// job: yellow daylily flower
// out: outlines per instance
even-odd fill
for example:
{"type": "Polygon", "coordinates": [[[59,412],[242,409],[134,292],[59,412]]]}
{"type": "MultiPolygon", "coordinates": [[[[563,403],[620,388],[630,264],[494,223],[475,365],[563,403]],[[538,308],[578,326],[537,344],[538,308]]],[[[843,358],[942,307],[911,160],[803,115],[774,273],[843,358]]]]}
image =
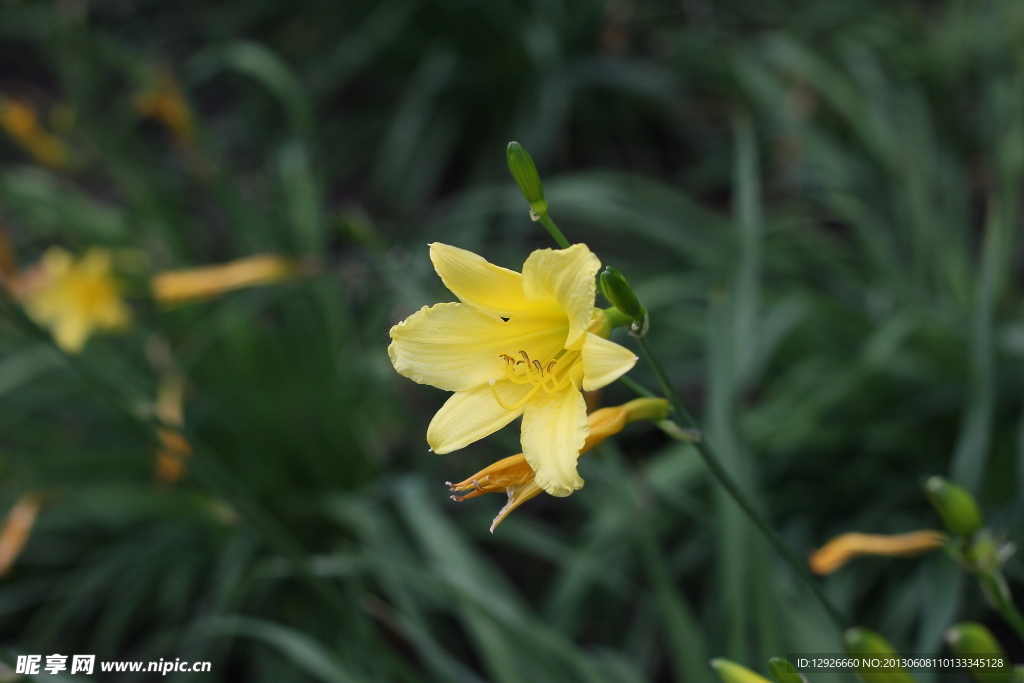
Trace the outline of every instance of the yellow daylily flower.
{"type": "Polygon", "coordinates": [[[832,573],[853,559],[862,555],[911,556],[923,554],[942,547],[948,538],[944,533],[933,530],[923,530],[897,535],[875,535],[852,532],[835,537],[811,555],[809,559],[809,564],[812,571],[819,575],[832,573]]]}
{"type": "MultiPolygon", "coordinates": [[[[451,491],[458,493],[467,492],[460,496],[452,496],[453,500],[460,501],[495,492],[506,492],[509,500],[495,518],[490,528],[491,533],[504,518],[523,503],[539,494],[542,490],[535,480],[535,473],[521,453],[498,461],[463,481],[456,484],[447,483],[451,491]]],[[[627,423],[639,420],[660,420],[666,418],[668,411],[668,403],[665,399],[651,398],[641,398],[620,406],[596,410],[588,416],[589,433],[578,455],[583,455],[610,436],[621,432],[627,423]]]]}
{"type": "Polygon", "coordinates": [[[391,329],[388,353],[397,372],[415,381],[455,392],[430,422],[426,439],[434,452],[448,454],[490,434],[523,415],[521,438],[524,457],[534,471],[537,485],[552,495],[565,496],[584,485],[576,470],[576,461],[588,433],[586,407],[581,391],[602,388],[632,368],[637,359],[633,353],[607,339],[605,316],[594,307],[599,259],[582,243],[563,250],[536,250],[525,260],[522,274],[493,265],[474,253],[443,244],[430,244],[430,257],[441,280],[462,303],[442,303],[422,309],[391,329]]]}
{"type": "Polygon", "coordinates": [[[224,264],[156,273],[150,281],[154,299],[163,305],[172,305],[208,299],[227,292],[247,287],[273,283],[287,279],[301,272],[301,268],[292,260],[272,254],[262,254],[240,259],[224,264]]]}
{"type": "Polygon", "coordinates": [[[121,297],[121,287],[111,271],[112,257],[108,250],[92,248],[76,263],[67,251],[54,247],[47,251],[38,265],[16,276],[11,282],[12,291],[21,301],[28,315],[41,325],[50,329],[57,344],[67,352],[79,353],[94,330],[115,331],[125,328],[130,320],[130,312],[121,297]]]}

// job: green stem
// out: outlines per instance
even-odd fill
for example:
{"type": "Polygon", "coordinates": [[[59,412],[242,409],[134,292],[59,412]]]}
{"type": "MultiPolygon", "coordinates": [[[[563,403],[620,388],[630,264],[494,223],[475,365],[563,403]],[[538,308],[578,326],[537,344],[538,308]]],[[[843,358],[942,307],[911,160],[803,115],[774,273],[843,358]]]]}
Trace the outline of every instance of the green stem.
{"type": "Polygon", "coordinates": [[[998,611],[1000,615],[1013,629],[1020,639],[1024,642],[1024,617],[1012,603],[1006,603],[998,611]]]}
{"type": "Polygon", "coordinates": [[[539,222],[545,227],[561,248],[568,248],[571,244],[551,219],[547,213],[546,213],[538,217],[539,222]]]}
{"type": "MultiPolygon", "coordinates": [[[[703,438],[693,444],[712,474],[748,517],[773,546],[779,554],[808,585],[828,615],[841,631],[848,627],[848,621],[826,596],[820,584],[810,573],[805,563],[786,543],[776,531],[772,528],[746,496],[733,478],[726,470],[709,444],[703,438]]],[[[644,338],[639,338],[638,342],[645,359],[650,365],[664,394],[677,416],[693,429],[699,429],[699,424],[685,407],[672,386],[660,363],[650,349],[644,338]]]]}
{"type": "Polygon", "coordinates": [[[1007,583],[1001,571],[997,569],[981,572],[971,572],[978,581],[988,602],[996,611],[1013,629],[1021,640],[1024,641],[1024,618],[1013,603],[1007,583]]]}

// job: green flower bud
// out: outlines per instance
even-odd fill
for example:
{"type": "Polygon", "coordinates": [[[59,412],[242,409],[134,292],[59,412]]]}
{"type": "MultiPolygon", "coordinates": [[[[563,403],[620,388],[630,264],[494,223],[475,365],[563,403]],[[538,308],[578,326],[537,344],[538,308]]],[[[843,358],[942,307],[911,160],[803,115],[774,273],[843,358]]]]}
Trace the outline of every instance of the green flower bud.
{"type": "Polygon", "coordinates": [[[769,667],[774,678],[780,683],[806,683],[805,679],[801,676],[789,661],[780,657],[774,657],[769,660],[769,667]]]}
{"type": "Polygon", "coordinates": [[[988,630],[979,623],[962,623],[950,627],[945,634],[945,639],[953,651],[960,657],[990,660],[1002,658],[1006,664],[1004,668],[990,666],[970,668],[972,677],[979,683],[1011,683],[1014,673],[1012,664],[1000,645],[988,630]]]}
{"type": "Polygon", "coordinates": [[[635,323],[642,324],[646,315],[646,310],[639,302],[628,282],[618,270],[610,266],[606,266],[599,279],[601,290],[604,296],[621,312],[628,317],[635,323]]]}
{"type": "Polygon", "coordinates": [[[531,157],[518,142],[512,141],[507,145],[507,160],[509,169],[524,196],[530,204],[533,214],[538,217],[545,215],[548,211],[548,204],[544,197],[542,184],[535,165],[531,157]]]}
{"type": "Polygon", "coordinates": [[[711,659],[711,665],[716,671],[723,683],[772,683],[758,674],[732,661],[723,658],[711,659]]]}
{"type": "MultiPolygon", "coordinates": [[[[878,634],[865,628],[851,628],[844,634],[844,643],[847,654],[863,659],[877,659],[882,660],[891,659],[899,656],[895,649],[883,638],[878,634]]],[[[914,679],[903,669],[881,667],[862,667],[858,669],[858,674],[865,683],[915,683],[914,679]]]]}
{"type": "Polygon", "coordinates": [[[961,556],[974,573],[989,573],[995,571],[999,571],[1003,563],[1001,556],[1001,547],[999,543],[988,531],[972,536],[972,542],[963,549],[961,556]]]}
{"type": "Polygon", "coordinates": [[[933,476],[927,480],[925,487],[928,497],[950,532],[954,535],[967,540],[976,532],[983,527],[982,517],[976,503],[970,493],[958,486],[939,476],[933,476]]]}

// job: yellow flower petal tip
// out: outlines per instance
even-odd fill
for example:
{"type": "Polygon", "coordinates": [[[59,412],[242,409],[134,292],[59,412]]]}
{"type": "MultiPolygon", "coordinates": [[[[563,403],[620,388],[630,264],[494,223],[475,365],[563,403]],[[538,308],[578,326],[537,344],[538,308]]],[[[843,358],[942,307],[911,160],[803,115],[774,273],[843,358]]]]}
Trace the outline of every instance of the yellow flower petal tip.
{"type": "Polygon", "coordinates": [[[575,464],[588,435],[586,409],[581,390],[595,390],[613,381],[632,368],[637,359],[630,351],[599,336],[604,329],[602,315],[594,308],[599,261],[586,245],[578,244],[562,250],[536,250],[527,259],[520,273],[494,265],[472,252],[439,243],[430,244],[430,257],[439,277],[460,302],[425,307],[391,329],[388,354],[397,372],[415,381],[455,392],[433,419],[427,431],[427,442],[435,453],[447,453],[473,443],[523,415],[522,442],[525,458],[535,473],[535,483],[552,495],[566,496],[583,485],[575,464]]]}
{"type": "Polygon", "coordinates": [[[12,279],[11,291],[21,302],[27,314],[38,324],[51,330],[55,343],[70,354],[80,352],[94,331],[115,332],[127,327],[132,316],[121,295],[121,285],[112,272],[112,257],[108,250],[96,248],[90,249],[77,263],[66,250],[54,247],[46,252],[39,264],[12,279]]]}
{"type": "Polygon", "coordinates": [[[872,535],[853,532],[835,537],[809,557],[809,566],[814,573],[821,575],[832,573],[855,558],[863,555],[908,556],[920,555],[942,547],[948,538],[944,533],[932,530],[923,530],[897,535],[872,535]]]}
{"type": "MultiPolygon", "coordinates": [[[[537,484],[534,471],[522,453],[495,462],[462,482],[448,485],[452,492],[463,494],[451,496],[455,501],[462,501],[492,492],[506,492],[509,500],[495,518],[490,528],[491,533],[505,517],[523,503],[539,494],[543,489],[537,484]]],[[[668,411],[668,403],[665,399],[641,398],[620,406],[606,408],[595,411],[588,416],[589,432],[579,454],[582,455],[609,437],[620,432],[629,421],[664,419],[668,411]]]]}
{"type": "Polygon", "coordinates": [[[312,266],[299,264],[293,260],[271,254],[262,254],[236,260],[225,264],[162,272],[155,275],[150,282],[154,299],[161,304],[167,306],[210,299],[225,293],[243,288],[280,282],[310,271],[312,266]]]}
{"type": "Polygon", "coordinates": [[[749,669],[729,660],[722,658],[712,659],[710,664],[715,670],[721,680],[725,683],[771,683],[769,680],[749,669]]]}
{"type": "Polygon", "coordinates": [[[11,568],[21,553],[30,536],[42,504],[42,499],[38,494],[30,493],[22,496],[9,511],[0,530],[0,575],[6,574],[11,568]]]}

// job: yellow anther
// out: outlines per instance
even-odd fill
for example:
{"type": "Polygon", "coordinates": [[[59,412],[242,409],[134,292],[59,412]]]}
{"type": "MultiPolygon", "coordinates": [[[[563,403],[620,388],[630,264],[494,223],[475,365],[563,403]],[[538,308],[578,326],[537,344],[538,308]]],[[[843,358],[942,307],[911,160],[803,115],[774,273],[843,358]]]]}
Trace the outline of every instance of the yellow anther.
{"type": "Polygon", "coordinates": [[[525,350],[518,350],[519,354],[524,360],[515,360],[513,356],[503,353],[498,356],[506,362],[506,379],[517,385],[531,384],[533,387],[524,399],[511,406],[503,402],[497,393],[497,389],[492,381],[492,389],[501,407],[512,410],[521,407],[541,389],[547,394],[553,394],[563,390],[570,386],[578,387],[578,378],[574,378],[573,370],[580,356],[579,352],[569,352],[556,359],[549,360],[546,365],[537,360],[531,359],[525,350]]]}

